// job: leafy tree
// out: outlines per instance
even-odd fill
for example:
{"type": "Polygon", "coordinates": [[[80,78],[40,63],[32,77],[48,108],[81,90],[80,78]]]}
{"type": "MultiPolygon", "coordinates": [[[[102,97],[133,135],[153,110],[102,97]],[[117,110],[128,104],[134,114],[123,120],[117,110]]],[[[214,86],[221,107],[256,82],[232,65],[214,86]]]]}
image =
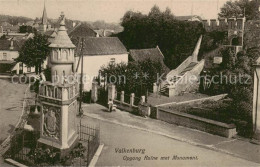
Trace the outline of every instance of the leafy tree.
{"type": "Polygon", "coordinates": [[[23,25],[19,27],[19,32],[22,33],[35,33],[37,30],[31,26],[23,25]]]}
{"type": "Polygon", "coordinates": [[[230,1],[232,0],[228,1],[227,1],[221,9],[221,10],[219,14],[220,17],[228,18],[231,17],[237,17],[244,16],[244,12],[245,12],[245,16],[247,20],[250,20],[259,18],[259,12],[258,8],[259,6],[259,2],[252,0],[254,1],[244,0],[230,1]]]}
{"type": "Polygon", "coordinates": [[[149,59],[148,60],[140,62],[130,62],[127,64],[122,63],[118,64],[110,64],[106,66],[104,66],[100,69],[101,75],[101,76],[105,78],[107,83],[113,83],[116,85],[117,91],[125,91],[126,94],[135,93],[137,97],[138,96],[145,95],[147,91],[152,89],[153,83],[157,82],[157,73],[159,76],[164,73],[163,68],[160,62],[154,61],[153,61],[149,59]]]}
{"type": "Polygon", "coordinates": [[[165,62],[167,66],[171,69],[176,67],[184,60],[191,55],[193,51],[197,41],[200,35],[204,33],[205,31],[201,23],[197,22],[188,22],[176,20],[175,16],[171,12],[168,7],[165,11],[161,11],[158,6],[154,6],[151,10],[148,15],[143,14],[139,12],[127,11],[123,17],[120,24],[124,27],[124,31],[116,35],[123,42],[127,49],[134,49],[153,48],[158,45],[165,57],[165,62]]]}
{"type": "Polygon", "coordinates": [[[48,46],[49,44],[47,36],[39,34],[35,34],[34,38],[28,39],[24,44],[19,52],[19,56],[16,60],[16,61],[21,62],[25,64],[29,67],[31,67],[35,66],[36,68],[36,72],[37,74],[41,72],[41,66],[46,59],[50,52],[50,48],[48,46]]]}

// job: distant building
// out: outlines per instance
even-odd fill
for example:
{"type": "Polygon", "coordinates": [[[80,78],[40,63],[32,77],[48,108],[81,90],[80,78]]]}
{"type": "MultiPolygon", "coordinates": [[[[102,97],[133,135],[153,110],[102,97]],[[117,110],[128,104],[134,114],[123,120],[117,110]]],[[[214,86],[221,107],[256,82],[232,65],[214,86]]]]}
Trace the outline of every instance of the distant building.
{"type": "Polygon", "coordinates": [[[93,30],[97,33],[97,37],[108,37],[114,34],[116,32],[113,30],[105,29],[101,29],[99,30],[93,30]]]}
{"type": "Polygon", "coordinates": [[[13,25],[7,22],[2,22],[1,25],[1,29],[0,33],[4,34],[13,33],[18,33],[19,31],[19,26],[17,25],[13,25]]]}
{"type": "Polygon", "coordinates": [[[144,61],[149,59],[153,61],[159,61],[162,65],[162,66],[166,72],[168,72],[170,71],[168,67],[164,64],[164,56],[160,50],[158,46],[154,48],[144,49],[130,49],[129,52],[129,60],[132,61],[144,61]]]}
{"type": "Polygon", "coordinates": [[[19,56],[18,50],[19,51],[24,42],[24,40],[19,41],[15,40],[11,40],[3,39],[4,40],[0,40],[0,73],[9,74],[12,72],[12,73],[17,74],[31,73],[35,72],[35,68],[33,67],[28,67],[24,64],[19,62],[18,63],[14,60],[19,56]]]}
{"type": "Polygon", "coordinates": [[[74,28],[68,32],[70,38],[74,44],[75,45],[77,45],[79,38],[95,37],[97,37],[98,36],[96,32],[87,25],[85,24],[79,23],[78,25],[74,26],[74,28]]]}
{"type": "Polygon", "coordinates": [[[195,15],[191,15],[189,16],[178,16],[174,17],[178,20],[183,21],[197,21],[201,22],[202,20],[203,19],[199,16],[195,15]]]}
{"type": "MultiPolygon", "coordinates": [[[[91,89],[93,79],[99,75],[99,71],[101,67],[109,64],[110,63],[114,64],[123,62],[124,63],[128,63],[128,53],[126,49],[119,39],[116,37],[99,37],[101,38],[94,37],[90,37],[85,39],[83,54],[83,62],[84,66],[83,68],[83,72],[86,76],[87,83],[85,84],[84,85],[84,91],[90,91],[91,89]]],[[[76,52],[77,57],[76,58],[76,65],[78,68],[78,73],[81,73],[81,61],[79,61],[80,49],[80,47],[77,47],[75,52],[76,52]]]]}

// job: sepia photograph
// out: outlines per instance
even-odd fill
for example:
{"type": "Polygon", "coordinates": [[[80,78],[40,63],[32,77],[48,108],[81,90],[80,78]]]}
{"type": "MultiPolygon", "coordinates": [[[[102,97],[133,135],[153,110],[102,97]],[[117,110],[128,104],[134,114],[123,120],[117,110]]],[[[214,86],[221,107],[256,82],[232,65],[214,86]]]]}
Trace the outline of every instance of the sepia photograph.
{"type": "Polygon", "coordinates": [[[260,167],[260,0],[0,0],[0,167],[74,166],[79,167],[193,167],[260,167]]]}

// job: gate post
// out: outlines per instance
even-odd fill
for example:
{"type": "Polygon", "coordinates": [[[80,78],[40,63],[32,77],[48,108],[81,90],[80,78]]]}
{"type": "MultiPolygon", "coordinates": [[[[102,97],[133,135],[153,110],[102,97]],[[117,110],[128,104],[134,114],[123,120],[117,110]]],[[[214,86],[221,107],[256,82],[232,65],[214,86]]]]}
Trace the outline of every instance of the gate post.
{"type": "Polygon", "coordinates": [[[133,93],[131,93],[130,98],[130,106],[133,106],[134,104],[134,100],[135,94],[133,93]]]}
{"type": "Polygon", "coordinates": [[[114,100],[115,96],[115,85],[111,84],[108,85],[108,102],[109,100],[109,99],[114,100]]]}
{"type": "Polygon", "coordinates": [[[124,91],[121,91],[120,100],[121,103],[125,102],[124,101],[124,91]]]}
{"type": "Polygon", "coordinates": [[[98,99],[97,90],[98,92],[97,88],[98,84],[97,82],[93,82],[92,85],[91,96],[91,100],[95,103],[96,103],[98,99]]]}

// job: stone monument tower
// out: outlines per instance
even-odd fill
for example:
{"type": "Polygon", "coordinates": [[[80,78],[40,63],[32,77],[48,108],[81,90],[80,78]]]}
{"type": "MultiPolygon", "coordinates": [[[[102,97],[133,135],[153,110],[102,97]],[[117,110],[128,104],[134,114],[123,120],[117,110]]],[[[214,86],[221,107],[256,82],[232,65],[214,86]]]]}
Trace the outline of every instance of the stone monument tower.
{"type": "Polygon", "coordinates": [[[68,36],[65,26],[65,18],[63,13],[62,15],[62,19],[60,23],[60,27],[58,31],[57,35],[53,41],[49,46],[51,48],[51,52],[48,58],[48,66],[51,70],[51,81],[47,81],[42,83],[39,90],[39,101],[41,105],[41,131],[40,138],[38,141],[40,144],[54,147],[60,150],[62,156],[75,144],[78,138],[76,127],[77,98],[78,96],[78,83],[72,79],[74,75],[73,65],[74,63],[74,51],[75,47],[68,36]]]}

